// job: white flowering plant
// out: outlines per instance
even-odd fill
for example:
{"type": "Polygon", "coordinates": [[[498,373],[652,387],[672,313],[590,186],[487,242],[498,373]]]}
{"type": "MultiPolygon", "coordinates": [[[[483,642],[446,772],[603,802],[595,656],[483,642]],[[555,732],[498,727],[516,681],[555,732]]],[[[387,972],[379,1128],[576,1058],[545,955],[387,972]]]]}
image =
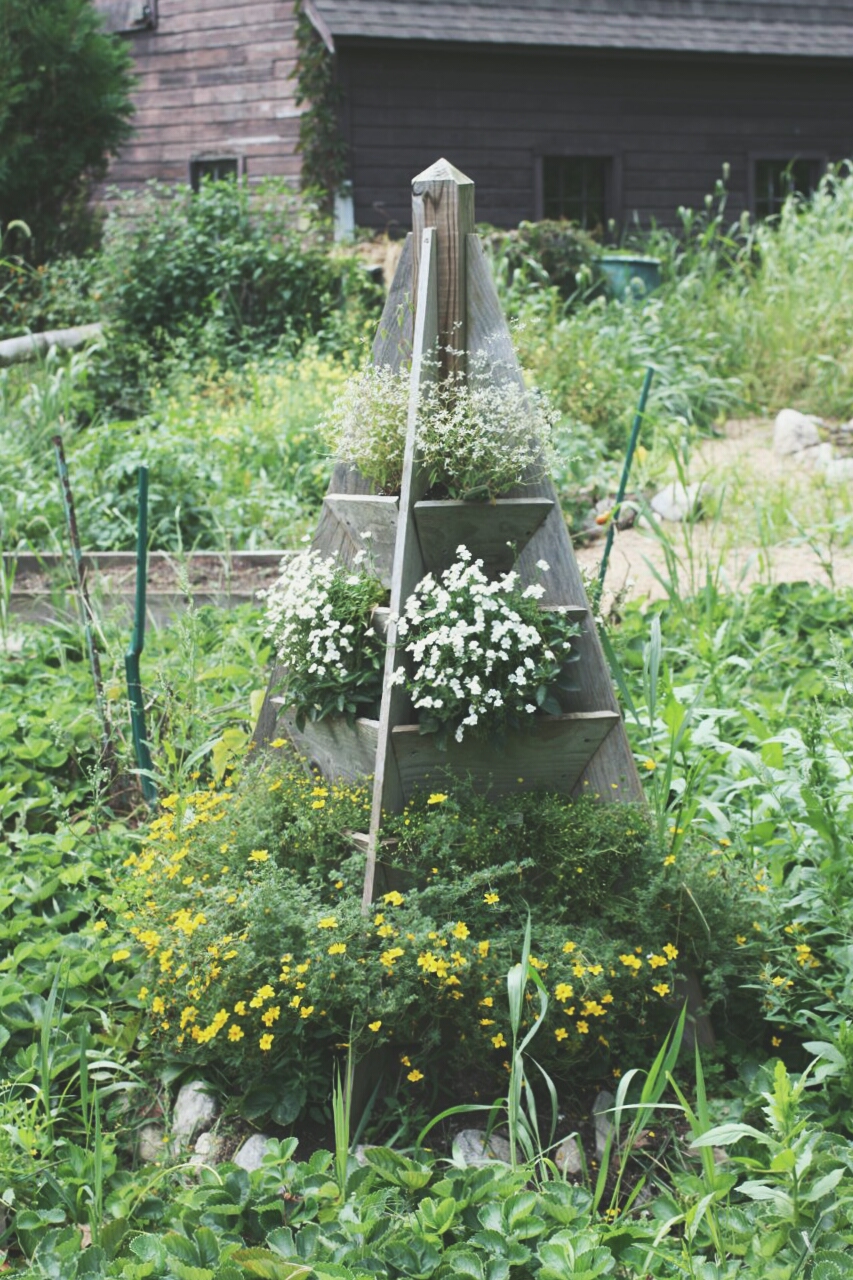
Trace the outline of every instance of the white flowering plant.
{"type": "Polygon", "coordinates": [[[306,550],[283,562],[281,575],[266,594],[266,636],[271,639],[284,673],[280,691],[295,709],[297,728],[336,713],[349,717],[377,715],[381,698],[385,648],[370,622],[373,609],[384,601],[386,592],[380,581],[364,568],[365,556],[360,552],[350,569],[337,558],[306,550]]]}
{"type": "MultiPolygon", "coordinates": [[[[543,610],[539,603],[546,590],[541,582],[523,586],[515,570],[491,581],[465,546],[459,546],[455,563],[436,579],[431,574],[422,579],[408,599],[396,624],[400,645],[409,661],[395,670],[392,681],[405,687],[413,700],[421,733],[436,733],[438,746],[446,746],[450,735],[460,743],[469,729],[477,736],[491,736],[530,725],[536,713],[560,714],[567,695],[577,689],[571,675],[577,656],[571,643],[580,628],[563,613],[543,610]]],[[[543,576],[550,570],[544,559],[537,566],[543,576]]]]}
{"type": "MultiPolygon", "coordinates": [[[[471,358],[467,375],[459,373],[422,386],[418,414],[418,447],[433,490],[448,498],[492,500],[520,484],[535,482],[545,474],[550,460],[550,443],[555,420],[554,412],[540,393],[522,388],[515,382],[496,382],[491,366],[471,358]]],[[[409,371],[369,366],[348,383],[322,427],[339,459],[357,468],[366,479],[384,492],[398,491],[401,483],[409,397],[409,371]]]]}

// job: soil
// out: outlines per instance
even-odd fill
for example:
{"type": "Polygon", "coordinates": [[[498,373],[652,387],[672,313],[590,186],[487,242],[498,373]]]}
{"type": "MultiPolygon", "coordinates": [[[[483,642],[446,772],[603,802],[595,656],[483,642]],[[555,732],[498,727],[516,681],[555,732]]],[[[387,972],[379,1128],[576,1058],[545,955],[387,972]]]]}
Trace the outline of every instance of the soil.
{"type": "MultiPolygon", "coordinates": [[[[822,474],[803,465],[802,460],[773,453],[773,424],[765,419],[728,422],[718,438],[704,441],[694,453],[687,468],[686,482],[705,482],[712,488],[704,520],[686,524],[659,522],[677,560],[676,581],[671,582],[664,541],[641,517],[634,527],[616,532],[605,583],[604,610],[617,599],[665,599],[668,584],[680,595],[689,595],[703,586],[708,571],[723,589],[745,589],[757,582],[804,582],[853,587],[853,494],[849,485],[828,485],[822,474]]],[[[604,546],[602,538],[575,548],[580,568],[597,577],[604,546]]],[[[849,454],[853,445],[850,433],[828,427],[826,433],[839,455],[849,454]]],[[[650,493],[676,476],[659,477],[650,493]]]]}

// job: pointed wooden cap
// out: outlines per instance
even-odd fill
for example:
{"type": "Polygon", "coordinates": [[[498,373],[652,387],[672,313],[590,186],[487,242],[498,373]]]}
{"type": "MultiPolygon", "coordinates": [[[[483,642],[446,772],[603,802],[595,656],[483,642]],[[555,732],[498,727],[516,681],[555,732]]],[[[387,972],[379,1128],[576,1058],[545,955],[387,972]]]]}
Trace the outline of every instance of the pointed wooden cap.
{"type": "Polygon", "coordinates": [[[453,182],[458,185],[474,185],[473,180],[466,176],[446,159],[441,158],[414,178],[412,182],[413,188],[420,184],[428,184],[434,182],[453,182]]]}

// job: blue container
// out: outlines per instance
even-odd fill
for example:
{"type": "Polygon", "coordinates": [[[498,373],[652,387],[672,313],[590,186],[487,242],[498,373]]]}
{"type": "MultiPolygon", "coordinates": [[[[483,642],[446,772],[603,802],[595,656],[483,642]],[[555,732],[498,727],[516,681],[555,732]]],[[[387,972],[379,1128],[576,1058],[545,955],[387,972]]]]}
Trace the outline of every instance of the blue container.
{"type": "Polygon", "coordinates": [[[612,295],[621,300],[627,297],[641,298],[657,289],[661,283],[661,266],[659,258],[619,254],[604,254],[599,260],[600,266],[612,295]]]}

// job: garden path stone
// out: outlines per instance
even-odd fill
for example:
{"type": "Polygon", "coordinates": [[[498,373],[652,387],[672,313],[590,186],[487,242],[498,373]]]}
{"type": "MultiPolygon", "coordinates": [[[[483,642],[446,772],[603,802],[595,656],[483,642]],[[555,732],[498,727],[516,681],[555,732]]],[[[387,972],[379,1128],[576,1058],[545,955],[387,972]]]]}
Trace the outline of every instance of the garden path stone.
{"type": "Polygon", "coordinates": [[[190,1160],[190,1165],[197,1166],[217,1163],[222,1142],[211,1132],[202,1132],[196,1140],[194,1147],[194,1153],[190,1160]]]}
{"type": "Polygon", "coordinates": [[[601,1090],[593,1103],[592,1111],[595,1129],[596,1152],[600,1159],[603,1155],[609,1134],[613,1127],[612,1119],[609,1114],[604,1114],[612,1108],[615,1102],[614,1094],[606,1090],[601,1090]]]}
{"type": "Polygon", "coordinates": [[[702,501],[710,495],[710,488],[705,484],[697,482],[686,486],[676,480],[665,486],[651,500],[651,509],[664,521],[679,522],[698,517],[701,513],[702,501]]]}
{"type": "Polygon", "coordinates": [[[853,482],[853,458],[845,457],[832,460],[824,469],[826,481],[831,484],[839,484],[853,482]]]}
{"type": "Polygon", "coordinates": [[[787,408],[780,411],[775,420],[773,442],[774,452],[778,455],[794,454],[818,445],[821,441],[816,420],[793,409],[787,408]]]}
{"type": "Polygon", "coordinates": [[[188,1145],[196,1134],[216,1117],[217,1107],[214,1099],[206,1090],[205,1082],[195,1080],[181,1087],[175,1103],[171,1128],[172,1136],[176,1144],[188,1145]]]}
{"type": "Polygon", "coordinates": [[[494,1161],[500,1161],[508,1164],[512,1162],[509,1142],[505,1138],[494,1134],[487,1140],[485,1132],[477,1129],[467,1129],[459,1132],[453,1140],[453,1151],[468,1167],[479,1167],[494,1161]]]}
{"type": "Polygon", "coordinates": [[[573,1137],[569,1137],[561,1142],[554,1155],[554,1162],[562,1174],[576,1175],[581,1174],[583,1167],[582,1154],[577,1140],[573,1137]]]}
{"type": "Polygon", "coordinates": [[[138,1137],[139,1158],[144,1163],[153,1163],[159,1160],[163,1153],[165,1132],[162,1126],[155,1124],[146,1124],[139,1130],[138,1137]]]}
{"type": "Polygon", "coordinates": [[[233,1157],[233,1162],[247,1172],[252,1172],[260,1168],[269,1145],[273,1140],[270,1136],[260,1133],[251,1136],[239,1149],[233,1157]]]}

